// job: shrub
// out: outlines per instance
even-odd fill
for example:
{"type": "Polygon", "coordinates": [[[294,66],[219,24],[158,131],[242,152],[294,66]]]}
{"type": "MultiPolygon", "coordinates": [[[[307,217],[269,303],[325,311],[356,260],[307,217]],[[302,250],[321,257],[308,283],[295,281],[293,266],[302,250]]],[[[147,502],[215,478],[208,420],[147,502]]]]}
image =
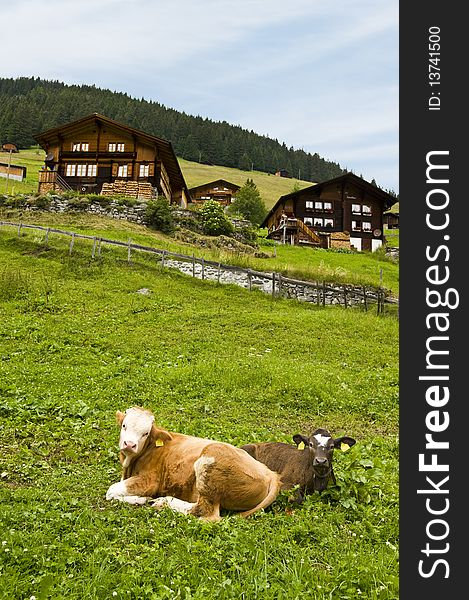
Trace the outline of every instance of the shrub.
{"type": "Polygon", "coordinates": [[[148,202],[147,208],[145,214],[144,220],[147,225],[167,234],[173,233],[175,228],[172,214],[169,202],[164,196],[159,196],[156,200],[148,202]]]}
{"type": "Polygon", "coordinates": [[[234,231],[234,227],[225,214],[222,206],[216,200],[206,200],[199,210],[201,218],[203,232],[207,235],[217,236],[220,235],[231,235],[234,231]]]}

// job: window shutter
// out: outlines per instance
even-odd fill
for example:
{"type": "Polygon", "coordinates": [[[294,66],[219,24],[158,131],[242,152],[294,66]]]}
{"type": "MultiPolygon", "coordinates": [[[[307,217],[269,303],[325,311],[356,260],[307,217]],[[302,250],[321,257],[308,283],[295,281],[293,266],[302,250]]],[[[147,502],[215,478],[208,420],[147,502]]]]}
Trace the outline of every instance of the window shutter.
{"type": "Polygon", "coordinates": [[[155,166],[154,163],[150,163],[149,166],[149,177],[154,177],[155,170],[155,166]]]}
{"type": "Polygon", "coordinates": [[[118,176],[118,165],[117,163],[113,163],[112,166],[112,177],[114,177],[114,178],[118,176]]]}
{"type": "Polygon", "coordinates": [[[132,176],[132,165],[131,163],[127,165],[127,177],[131,178],[132,176]]]}

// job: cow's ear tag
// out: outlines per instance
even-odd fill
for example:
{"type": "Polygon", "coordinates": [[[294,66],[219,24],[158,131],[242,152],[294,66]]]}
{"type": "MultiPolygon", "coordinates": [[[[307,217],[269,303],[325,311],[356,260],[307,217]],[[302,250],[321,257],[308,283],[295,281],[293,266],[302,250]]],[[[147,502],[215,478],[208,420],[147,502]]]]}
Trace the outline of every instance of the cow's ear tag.
{"type": "Polygon", "coordinates": [[[305,444],[304,442],[300,442],[297,447],[298,450],[303,450],[305,448],[305,444]]]}
{"type": "Polygon", "coordinates": [[[345,452],[349,450],[350,448],[351,447],[347,444],[343,442],[342,442],[340,447],[343,453],[344,452],[345,452]]]}
{"type": "Polygon", "coordinates": [[[163,446],[164,444],[163,440],[159,439],[158,438],[155,442],[155,446],[160,447],[158,446],[163,446]]]}

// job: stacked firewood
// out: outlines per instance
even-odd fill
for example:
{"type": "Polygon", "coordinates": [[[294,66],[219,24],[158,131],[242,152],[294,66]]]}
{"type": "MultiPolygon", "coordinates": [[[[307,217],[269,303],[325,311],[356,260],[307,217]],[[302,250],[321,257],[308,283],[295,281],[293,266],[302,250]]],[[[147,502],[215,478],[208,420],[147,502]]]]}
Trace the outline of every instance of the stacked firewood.
{"type": "Polygon", "coordinates": [[[149,200],[153,197],[153,188],[150,182],[139,182],[131,180],[128,181],[124,180],[117,180],[112,183],[103,183],[101,193],[103,196],[121,195],[134,198],[149,200]]]}
{"type": "Polygon", "coordinates": [[[140,199],[150,200],[152,198],[153,194],[153,188],[150,182],[142,182],[138,184],[138,196],[136,196],[140,199]]]}

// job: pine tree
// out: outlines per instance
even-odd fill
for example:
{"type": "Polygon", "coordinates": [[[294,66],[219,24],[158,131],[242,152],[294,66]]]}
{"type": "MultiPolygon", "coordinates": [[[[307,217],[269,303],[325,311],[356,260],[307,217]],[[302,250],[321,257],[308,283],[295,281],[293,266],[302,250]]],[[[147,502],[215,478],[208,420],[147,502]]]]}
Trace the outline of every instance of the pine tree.
{"type": "Polygon", "coordinates": [[[238,214],[249,221],[254,225],[259,226],[263,220],[267,212],[266,208],[259,191],[253,180],[248,178],[246,182],[238,191],[235,199],[229,207],[228,212],[233,215],[238,214]]]}

